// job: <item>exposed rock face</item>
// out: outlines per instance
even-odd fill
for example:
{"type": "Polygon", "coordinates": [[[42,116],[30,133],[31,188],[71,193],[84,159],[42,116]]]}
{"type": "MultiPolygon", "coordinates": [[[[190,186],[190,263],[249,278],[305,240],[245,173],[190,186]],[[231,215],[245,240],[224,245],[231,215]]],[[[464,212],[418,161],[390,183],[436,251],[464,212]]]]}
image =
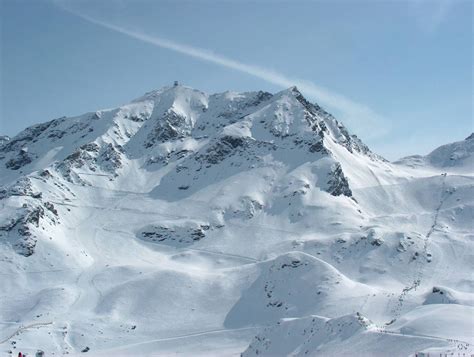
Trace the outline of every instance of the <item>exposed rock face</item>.
{"type": "Polygon", "coordinates": [[[328,184],[329,184],[328,191],[331,195],[336,196],[345,195],[343,196],[352,197],[352,192],[350,188],[346,177],[345,177],[340,164],[334,164],[332,170],[329,175],[328,184]]]}
{"type": "Polygon", "coordinates": [[[178,114],[171,110],[165,113],[162,118],[158,121],[153,129],[148,136],[147,140],[144,145],[147,148],[153,147],[156,143],[179,139],[190,135],[193,127],[191,123],[183,116],[178,114]]]}
{"type": "Polygon", "coordinates": [[[101,146],[94,142],[83,145],[72,154],[68,156],[61,162],[56,165],[56,167],[69,182],[78,182],[83,183],[83,180],[73,171],[76,169],[85,168],[93,172],[101,171],[107,173],[117,176],[117,170],[122,167],[122,160],[123,150],[122,146],[109,143],[101,146]]]}
{"type": "Polygon", "coordinates": [[[122,161],[123,147],[119,145],[114,145],[110,143],[103,147],[96,161],[97,165],[102,168],[103,171],[112,173],[117,176],[117,170],[123,166],[122,161]]]}
{"type": "Polygon", "coordinates": [[[257,215],[263,210],[264,206],[261,202],[248,196],[246,196],[241,198],[236,207],[232,207],[225,212],[225,216],[229,218],[251,219],[257,215]]]}
{"type": "Polygon", "coordinates": [[[148,241],[158,243],[181,246],[182,245],[189,245],[206,237],[206,233],[213,228],[208,224],[199,224],[194,222],[190,222],[181,226],[153,226],[145,227],[139,235],[139,238],[148,241]]]}
{"type": "Polygon", "coordinates": [[[28,164],[32,162],[32,158],[27,149],[26,148],[22,148],[17,155],[5,163],[5,167],[12,170],[17,170],[28,164]]]}
{"type": "Polygon", "coordinates": [[[249,146],[250,140],[251,139],[239,137],[225,136],[216,141],[214,144],[209,147],[203,155],[196,156],[196,160],[201,162],[205,165],[209,166],[211,165],[215,165],[225,160],[229,156],[242,152],[245,148],[249,146]]]}
{"type": "Polygon", "coordinates": [[[31,180],[28,178],[22,178],[10,187],[0,189],[0,198],[4,203],[17,207],[16,211],[12,212],[6,220],[0,224],[0,238],[9,241],[12,245],[17,253],[27,257],[34,253],[38,238],[45,226],[54,226],[59,223],[59,214],[53,203],[43,200],[42,193],[34,190],[31,180]]]}
{"type": "Polygon", "coordinates": [[[312,153],[318,153],[325,154],[329,154],[329,151],[325,148],[322,140],[319,140],[309,146],[309,151],[312,153]]]}

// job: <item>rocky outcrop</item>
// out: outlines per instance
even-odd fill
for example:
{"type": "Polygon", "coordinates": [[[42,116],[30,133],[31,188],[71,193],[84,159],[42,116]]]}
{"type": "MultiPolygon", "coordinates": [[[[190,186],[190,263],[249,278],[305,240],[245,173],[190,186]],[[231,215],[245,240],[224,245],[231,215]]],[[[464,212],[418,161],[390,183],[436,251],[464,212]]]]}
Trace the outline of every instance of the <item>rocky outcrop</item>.
{"type": "Polygon", "coordinates": [[[101,146],[94,142],[80,146],[73,154],[68,156],[56,165],[56,169],[70,182],[74,182],[85,183],[74,171],[74,169],[84,168],[93,172],[101,171],[117,177],[117,170],[122,167],[122,156],[125,154],[122,146],[109,143],[101,146]]]}
{"type": "Polygon", "coordinates": [[[43,200],[42,193],[34,190],[31,180],[28,178],[22,178],[10,187],[0,189],[0,199],[6,203],[11,201],[10,205],[18,207],[2,222],[0,222],[0,240],[8,241],[13,247],[18,254],[28,257],[34,253],[38,239],[46,225],[53,226],[59,224],[59,213],[53,203],[43,200]]]}
{"type": "Polygon", "coordinates": [[[11,170],[17,170],[28,164],[29,164],[33,161],[31,154],[28,153],[28,149],[26,148],[22,148],[18,153],[18,154],[5,163],[5,167],[11,170]]]}
{"type": "Polygon", "coordinates": [[[328,176],[328,185],[327,192],[334,196],[339,196],[343,195],[348,197],[352,197],[352,192],[349,186],[349,184],[343,172],[340,164],[336,162],[333,166],[331,171],[328,176]]]}
{"type": "Polygon", "coordinates": [[[207,148],[207,150],[202,154],[197,155],[195,159],[200,162],[207,166],[218,164],[230,156],[236,154],[243,151],[250,145],[251,139],[249,138],[229,136],[228,135],[220,138],[207,148]]]}
{"type": "Polygon", "coordinates": [[[138,235],[139,238],[146,241],[165,244],[176,245],[188,245],[205,238],[208,232],[215,228],[208,224],[200,224],[193,222],[189,222],[182,225],[172,225],[168,226],[164,225],[152,225],[144,228],[138,235]]]}
{"type": "Polygon", "coordinates": [[[193,128],[192,123],[185,117],[176,113],[172,110],[169,110],[157,121],[155,126],[148,136],[146,141],[144,144],[145,148],[149,148],[153,146],[157,143],[183,138],[190,135],[193,128]]]}

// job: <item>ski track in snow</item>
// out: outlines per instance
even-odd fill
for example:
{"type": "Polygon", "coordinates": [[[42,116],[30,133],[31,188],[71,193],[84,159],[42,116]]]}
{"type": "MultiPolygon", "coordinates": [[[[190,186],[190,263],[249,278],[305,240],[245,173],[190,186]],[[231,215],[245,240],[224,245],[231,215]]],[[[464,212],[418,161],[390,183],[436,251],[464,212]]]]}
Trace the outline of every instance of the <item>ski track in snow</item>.
{"type": "Polygon", "coordinates": [[[1,344],[8,342],[10,339],[19,334],[22,332],[35,327],[39,327],[51,325],[54,323],[52,322],[37,322],[39,323],[34,323],[19,327],[10,335],[6,338],[0,341],[0,345],[1,344]]]}
{"type": "Polygon", "coordinates": [[[404,288],[398,297],[396,306],[393,310],[393,319],[386,324],[389,324],[398,318],[399,318],[403,309],[404,303],[407,297],[411,291],[415,291],[422,283],[424,273],[425,263],[430,263],[431,259],[428,255],[428,249],[431,235],[433,234],[438,224],[438,219],[439,213],[445,201],[450,195],[453,192],[447,192],[446,187],[446,180],[447,174],[445,173],[441,175],[441,195],[438,206],[435,209],[433,216],[433,222],[423,240],[423,245],[422,254],[417,259],[417,263],[413,273],[415,277],[412,283],[404,288]]]}
{"type": "Polygon", "coordinates": [[[403,333],[386,329],[385,326],[377,326],[376,329],[378,332],[397,336],[406,337],[422,337],[440,341],[444,341],[450,343],[462,344],[468,347],[470,346],[470,343],[466,341],[455,339],[449,338],[445,338],[437,336],[422,334],[415,334],[403,333]]]}
{"type": "Polygon", "coordinates": [[[118,346],[112,350],[118,350],[132,347],[136,347],[154,343],[161,342],[183,339],[193,337],[211,335],[225,333],[240,331],[255,330],[261,329],[266,326],[254,326],[250,327],[246,327],[233,329],[219,329],[197,332],[193,333],[174,336],[160,338],[141,342],[118,346]]]}

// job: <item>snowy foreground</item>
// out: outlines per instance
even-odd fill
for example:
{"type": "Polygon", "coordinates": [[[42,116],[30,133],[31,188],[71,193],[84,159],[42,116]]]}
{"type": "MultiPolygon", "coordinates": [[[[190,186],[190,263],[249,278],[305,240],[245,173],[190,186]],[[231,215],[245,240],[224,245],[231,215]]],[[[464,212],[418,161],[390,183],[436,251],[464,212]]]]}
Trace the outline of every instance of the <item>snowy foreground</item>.
{"type": "Polygon", "coordinates": [[[179,85],[151,92],[124,106],[71,118],[61,118],[28,128],[13,138],[0,138],[0,355],[45,351],[46,355],[135,356],[187,355],[192,356],[307,356],[402,356],[474,353],[473,223],[474,219],[474,137],[438,148],[426,157],[414,156],[391,163],[378,156],[319,106],[308,103],[295,87],[273,95],[265,92],[208,94],[179,85]]]}

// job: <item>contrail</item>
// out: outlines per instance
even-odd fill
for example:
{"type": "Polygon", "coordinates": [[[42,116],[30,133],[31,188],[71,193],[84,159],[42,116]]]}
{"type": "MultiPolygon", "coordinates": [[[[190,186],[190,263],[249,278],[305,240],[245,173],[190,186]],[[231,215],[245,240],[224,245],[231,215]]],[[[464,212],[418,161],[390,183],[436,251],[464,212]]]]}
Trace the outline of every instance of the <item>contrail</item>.
{"type": "Polygon", "coordinates": [[[248,74],[283,88],[287,88],[296,85],[300,91],[312,99],[317,101],[324,106],[330,107],[338,111],[351,128],[363,134],[365,138],[372,138],[383,135],[387,132],[387,121],[367,106],[353,101],[341,95],[319,86],[311,82],[288,77],[280,73],[254,65],[243,63],[208,50],[180,43],[156,36],[152,36],[138,31],[124,28],[89,16],[69,9],[55,2],[58,5],[64,10],[89,22],[150,44],[162,48],[168,49],[194,58],[212,63],[248,74]]]}

